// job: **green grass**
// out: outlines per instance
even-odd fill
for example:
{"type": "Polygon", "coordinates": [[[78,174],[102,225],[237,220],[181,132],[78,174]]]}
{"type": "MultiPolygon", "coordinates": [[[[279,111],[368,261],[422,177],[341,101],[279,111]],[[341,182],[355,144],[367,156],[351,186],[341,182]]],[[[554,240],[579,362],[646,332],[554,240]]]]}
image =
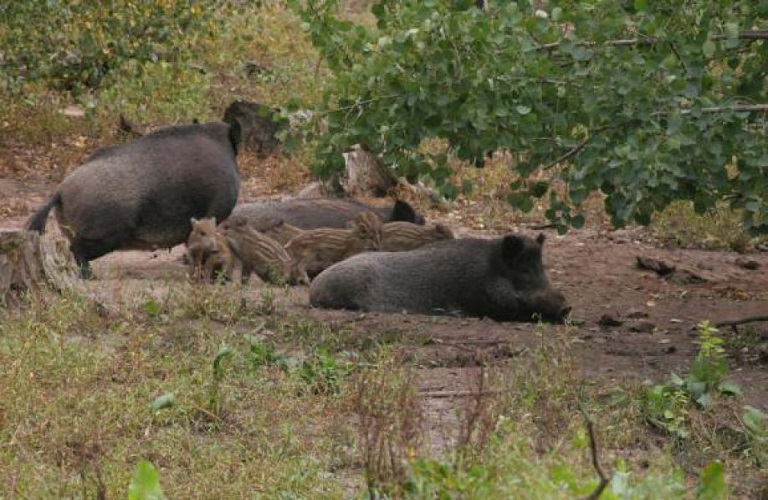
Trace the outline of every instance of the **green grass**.
{"type": "Polygon", "coordinates": [[[124,305],[106,318],[83,299],[45,295],[29,297],[21,311],[2,311],[0,327],[0,441],[0,474],[7,478],[0,495],[36,498],[95,496],[102,490],[110,498],[124,496],[137,463],[146,459],[157,467],[164,492],[171,498],[254,497],[355,498],[370,490],[420,499],[447,493],[465,498],[516,497],[535,490],[540,498],[568,498],[589,493],[597,482],[581,407],[595,420],[599,460],[613,481],[611,498],[651,498],[654,491],[665,491],[669,498],[684,498],[702,469],[717,458],[725,462],[726,477],[738,470],[738,491],[757,493],[763,473],[764,438],[743,432],[738,400],[717,397],[708,409],[688,408],[685,417],[691,436],[684,440],[650,426],[642,401],[647,387],[637,383],[609,384],[583,380],[569,353],[572,340],[564,328],[539,325],[539,340],[524,357],[486,365],[475,380],[482,394],[449,400],[455,417],[435,420],[434,401],[420,393],[419,379],[428,372],[403,353],[424,343],[418,332],[373,329],[365,340],[354,326],[315,321],[295,313],[281,301],[279,287],[269,309],[252,296],[223,286],[207,285],[195,296],[185,284],[172,285],[166,300],[146,299],[124,305]],[[150,408],[161,397],[173,403],[150,408]]]}

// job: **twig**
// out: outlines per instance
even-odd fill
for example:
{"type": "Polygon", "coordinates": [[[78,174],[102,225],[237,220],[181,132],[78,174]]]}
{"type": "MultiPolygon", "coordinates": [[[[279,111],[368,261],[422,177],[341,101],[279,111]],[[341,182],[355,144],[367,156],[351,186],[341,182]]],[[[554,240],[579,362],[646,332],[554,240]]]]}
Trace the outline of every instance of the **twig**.
{"type": "MultiPolygon", "coordinates": [[[[606,41],[603,45],[614,46],[624,46],[647,45],[651,45],[659,42],[660,40],[649,37],[644,38],[620,39],[606,41]]],[[[759,40],[768,39],[768,30],[746,30],[738,35],[737,39],[746,40],[759,40]]],[[[547,50],[559,47],[564,42],[553,42],[551,43],[543,44],[538,47],[539,50],[547,50]]],[[[583,41],[574,43],[579,46],[591,47],[598,45],[598,42],[583,41]]],[[[729,39],[727,35],[715,35],[709,39],[717,41],[729,39]]]]}
{"type": "Polygon", "coordinates": [[[419,392],[419,396],[427,398],[436,398],[434,399],[443,398],[466,397],[481,397],[491,395],[502,394],[510,391],[503,391],[499,390],[478,392],[474,390],[458,390],[456,391],[431,391],[419,392]]]}
{"type": "Polygon", "coordinates": [[[584,499],[587,500],[597,500],[610,482],[610,480],[605,474],[601,467],[599,462],[598,447],[594,430],[594,423],[587,413],[583,406],[579,403],[579,409],[585,419],[589,438],[593,465],[598,475],[600,482],[594,491],[584,499]]]}
{"type": "Polygon", "coordinates": [[[768,315],[758,315],[756,316],[750,316],[743,318],[731,320],[727,320],[721,321],[716,323],[715,327],[731,326],[735,326],[749,323],[758,322],[763,322],[768,321],[768,315]]]}
{"type": "MultiPolygon", "coordinates": [[[[701,112],[713,113],[725,111],[768,111],[768,104],[757,104],[753,105],[735,105],[731,106],[711,107],[701,108],[701,112]]],[[[686,111],[691,112],[686,110],[682,112],[685,113],[686,111]]]]}
{"type": "Polygon", "coordinates": [[[589,136],[581,142],[561,156],[544,166],[544,170],[551,168],[556,165],[574,156],[580,152],[591,140],[595,136],[589,136]]]}

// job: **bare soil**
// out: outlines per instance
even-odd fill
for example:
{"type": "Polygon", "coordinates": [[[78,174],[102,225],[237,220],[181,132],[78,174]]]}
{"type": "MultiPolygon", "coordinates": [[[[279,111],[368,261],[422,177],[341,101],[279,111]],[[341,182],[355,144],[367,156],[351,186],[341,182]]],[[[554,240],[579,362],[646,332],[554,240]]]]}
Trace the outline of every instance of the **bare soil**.
{"type": "MultiPolygon", "coordinates": [[[[715,322],[768,314],[768,252],[745,254],[717,251],[666,249],[654,247],[640,229],[616,231],[598,230],[574,230],[561,237],[546,229],[545,265],[552,284],[566,295],[573,307],[571,326],[557,326],[576,339],[572,353],[585,378],[617,382],[643,380],[663,381],[672,371],[684,375],[698,349],[696,324],[705,319],[715,322]],[[638,267],[638,257],[655,259],[675,268],[675,272],[665,275],[638,267]]],[[[296,287],[290,292],[289,309],[367,335],[397,332],[421,339],[405,347],[418,368],[419,382],[435,413],[450,414],[453,398],[472,388],[478,366],[490,360],[515,358],[534,346],[538,339],[536,324],[500,323],[481,319],[317,310],[308,307],[307,287],[296,287]]],[[[171,251],[114,253],[93,262],[98,279],[89,285],[108,301],[124,302],[132,299],[135,291],[162,293],[167,284],[186,279],[179,258],[183,250],[179,246],[171,251]]],[[[729,348],[731,379],[743,386],[745,402],[768,412],[768,321],[721,329],[729,348]],[[732,339],[745,329],[750,329],[752,342],[733,347],[732,339]]],[[[28,215],[45,201],[55,187],[42,181],[32,184],[11,179],[0,179],[0,229],[20,228],[28,215]]],[[[479,207],[461,207],[471,212],[463,215],[432,213],[430,219],[447,219],[460,236],[494,236],[491,232],[471,229],[461,222],[474,220],[472,211],[484,210],[479,207]]],[[[506,228],[530,234],[540,232],[527,226],[505,224],[506,228]]],[[[259,185],[252,185],[248,191],[259,192],[259,185]]],[[[253,288],[254,301],[260,290],[253,288]]]]}

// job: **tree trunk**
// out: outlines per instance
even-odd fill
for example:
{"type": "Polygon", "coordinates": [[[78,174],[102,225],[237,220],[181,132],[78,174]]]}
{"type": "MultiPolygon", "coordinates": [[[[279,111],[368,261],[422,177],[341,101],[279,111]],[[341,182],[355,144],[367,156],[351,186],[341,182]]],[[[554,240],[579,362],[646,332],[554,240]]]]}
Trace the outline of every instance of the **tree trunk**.
{"type": "Polygon", "coordinates": [[[20,304],[21,296],[26,292],[41,289],[52,289],[58,292],[66,290],[87,293],[79,279],[74,259],[66,246],[66,240],[56,239],[50,235],[42,235],[31,231],[20,230],[16,231],[0,231],[0,307],[16,306],[20,304]]]}
{"type": "Polygon", "coordinates": [[[399,183],[391,170],[381,165],[374,155],[362,147],[357,146],[351,151],[343,154],[346,166],[345,177],[341,182],[345,194],[351,198],[369,196],[380,197],[385,195],[399,183]]]}

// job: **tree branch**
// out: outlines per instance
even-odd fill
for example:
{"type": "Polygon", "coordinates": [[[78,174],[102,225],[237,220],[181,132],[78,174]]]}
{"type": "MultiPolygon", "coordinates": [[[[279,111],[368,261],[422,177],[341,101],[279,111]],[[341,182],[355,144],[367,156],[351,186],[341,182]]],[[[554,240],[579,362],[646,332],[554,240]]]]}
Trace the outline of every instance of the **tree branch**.
{"type": "Polygon", "coordinates": [[[599,484],[593,492],[584,499],[587,500],[598,500],[602,493],[609,484],[610,482],[610,478],[606,476],[600,465],[599,460],[598,448],[594,430],[594,424],[584,408],[580,403],[579,405],[580,411],[585,418],[590,444],[593,466],[597,473],[600,480],[599,484]]]}
{"type": "Polygon", "coordinates": [[[725,326],[735,326],[743,324],[758,322],[768,322],[768,315],[758,315],[756,316],[751,316],[743,318],[731,320],[727,320],[721,321],[716,323],[715,326],[719,328],[725,326]]]}
{"type": "MultiPolygon", "coordinates": [[[[611,40],[604,42],[604,45],[613,46],[623,46],[652,45],[657,43],[661,40],[649,37],[644,38],[636,38],[611,40]]],[[[746,30],[739,34],[738,39],[743,40],[763,40],[768,39],[768,30],[746,30]]],[[[551,43],[543,44],[538,47],[539,50],[547,50],[559,47],[564,42],[553,42],[551,43]]],[[[581,41],[574,44],[578,46],[587,47],[597,46],[598,42],[581,41]]],[[[711,37],[711,40],[719,41],[728,39],[727,35],[716,35],[711,37]]]]}
{"type": "Polygon", "coordinates": [[[586,146],[593,136],[589,136],[581,142],[561,156],[544,166],[544,170],[549,169],[558,164],[576,155],[586,146]]]}
{"type": "Polygon", "coordinates": [[[729,106],[713,107],[701,108],[702,112],[713,113],[721,112],[726,111],[768,111],[768,104],[755,104],[753,105],[737,105],[729,106]]]}

